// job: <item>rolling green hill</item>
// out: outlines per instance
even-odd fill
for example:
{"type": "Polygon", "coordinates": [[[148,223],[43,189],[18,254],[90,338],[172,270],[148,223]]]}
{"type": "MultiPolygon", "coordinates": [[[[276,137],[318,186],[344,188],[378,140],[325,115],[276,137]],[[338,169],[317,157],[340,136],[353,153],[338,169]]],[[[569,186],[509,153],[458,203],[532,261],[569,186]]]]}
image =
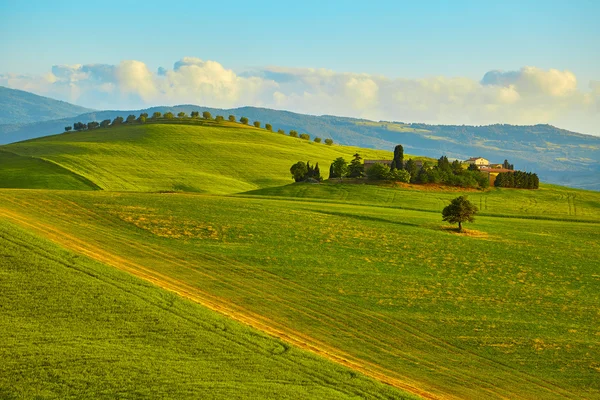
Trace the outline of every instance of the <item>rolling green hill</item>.
{"type": "MultiPolygon", "coordinates": [[[[552,218],[533,218],[524,210],[520,217],[499,215],[479,216],[462,236],[444,228],[436,204],[420,204],[415,196],[403,203],[424,211],[365,204],[325,202],[321,200],[206,195],[189,193],[170,194],[67,191],[1,190],[0,214],[76,253],[87,256],[150,281],[166,289],[191,296],[204,305],[218,304],[219,311],[270,333],[289,343],[347,363],[358,371],[398,387],[433,398],[485,398],[564,399],[597,398],[600,394],[598,375],[600,310],[599,247],[600,219],[584,222],[552,218]]],[[[600,202],[590,196],[585,207],[587,215],[597,215],[600,202]]],[[[74,375],[78,368],[66,363],[74,375]]],[[[499,196],[513,191],[499,190],[499,196]]]]}
{"type": "Polygon", "coordinates": [[[296,130],[325,138],[333,138],[338,144],[382,149],[391,148],[398,143],[403,143],[407,152],[437,158],[443,154],[451,158],[465,159],[474,156],[481,156],[500,163],[507,158],[518,169],[537,172],[544,182],[596,190],[600,189],[600,136],[582,134],[547,125],[520,126],[501,124],[483,126],[410,124],[396,121],[373,121],[345,117],[305,115],[286,111],[252,107],[244,107],[232,109],[217,109],[193,105],[168,106],[154,107],[144,110],[114,111],[97,111],[63,119],[25,124],[0,125],[0,144],[8,143],[62,132],[63,127],[78,122],[100,121],[130,114],[138,115],[142,112],[174,112],[209,111],[214,115],[235,115],[238,119],[243,116],[266,123],[271,123],[275,129],[296,130]]]}
{"type": "Polygon", "coordinates": [[[33,94],[29,92],[7,88],[0,85],[0,124],[25,124],[43,121],[59,119],[67,117],[73,117],[93,110],[65,102],[33,94]]]}
{"type": "Polygon", "coordinates": [[[358,396],[383,399],[409,398],[398,391],[268,336],[123,272],[63,249],[0,219],[0,360],[0,398],[6,400],[31,398],[42,399],[132,399],[143,398],[182,399],[269,398],[294,399],[307,398],[350,399],[358,396]]]}
{"type": "Polygon", "coordinates": [[[0,187],[9,188],[49,189],[48,188],[67,190],[96,190],[100,188],[86,179],[66,169],[51,162],[41,159],[32,157],[22,156],[2,150],[0,150],[0,187]]]}
{"type": "MultiPolygon", "coordinates": [[[[289,169],[294,162],[301,160],[319,163],[323,177],[328,177],[330,163],[339,156],[349,159],[358,151],[365,158],[392,159],[392,152],[341,146],[329,146],[287,136],[235,123],[196,122],[204,125],[193,125],[189,120],[186,124],[172,123],[151,124],[114,127],[83,132],[67,133],[8,145],[1,148],[20,155],[47,160],[87,179],[105,190],[130,191],[189,191],[209,193],[237,193],[267,187],[284,185],[292,181],[289,169]]],[[[2,185],[2,170],[0,170],[0,188],[2,185]]],[[[25,179],[22,187],[29,187],[25,179]]]]}
{"type": "Polygon", "coordinates": [[[548,185],[536,190],[494,189],[480,191],[428,186],[333,183],[293,185],[288,167],[297,160],[319,162],[324,176],[332,159],[358,152],[366,158],[391,158],[390,152],[314,143],[238,124],[175,120],[170,123],[131,125],[58,135],[2,146],[5,158],[0,178],[22,188],[71,189],[79,190],[0,190],[0,289],[1,323],[19,330],[0,329],[0,357],[11,361],[0,373],[0,396],[20,398],[32,384],[41,396],[64,397],[65,386],[73,398],[122,395],[122,389],[131,397],[166,397],[171,385],[176,385],[172,397],[202,397],[202,390],[215,390],[215,397],[236,397],[231,383],[243,385],[249,397],[398,397],[401,392],[371,382],[364,375],[413,394],[432,399],[579,399],[600,397],[600,306],[600,193],[548,185]],[[465,233],[458,234],[441,221],[440,211],[452,198],[467,193],[481,211],[465,233]],[[227,317],[218,316],[173,294],[185,297],[227,317]],[[231,319],[272,336],[265,337],[231,319]],[[271,350],[286,348],[283,359],[271,350]],[[309,351],[323,358],[311,357],[299,349],[309,351]],[[72,354],[91,354],[85,360],[72,354]]]}

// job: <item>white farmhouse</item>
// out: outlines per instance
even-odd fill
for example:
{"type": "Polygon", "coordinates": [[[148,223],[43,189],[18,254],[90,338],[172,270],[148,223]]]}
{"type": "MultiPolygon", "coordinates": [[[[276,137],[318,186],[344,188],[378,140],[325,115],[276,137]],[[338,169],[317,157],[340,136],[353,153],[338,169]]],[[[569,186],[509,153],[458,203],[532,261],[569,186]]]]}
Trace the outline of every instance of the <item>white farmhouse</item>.
{"type": "Polygon", "coordinates": [[[489,160],[486,159],[481,157],[473,157],[466,160],[465,159],[464,163],[477,165],[478,166],[487,166],[490,164],[489,160]]]}

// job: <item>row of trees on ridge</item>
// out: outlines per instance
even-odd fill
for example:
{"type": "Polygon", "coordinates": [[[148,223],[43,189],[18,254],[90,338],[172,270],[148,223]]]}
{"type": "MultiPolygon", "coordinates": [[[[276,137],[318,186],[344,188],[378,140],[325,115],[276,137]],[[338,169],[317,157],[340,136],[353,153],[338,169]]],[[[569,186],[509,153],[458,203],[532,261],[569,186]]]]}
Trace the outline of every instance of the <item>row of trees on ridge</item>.
{"type": "MultiPolygon", "coordinates": [[[[118,116],[112,120],[108,119],[104,120],[99,123],[95,121],[87,123],[77,122],[70,126],[64,128],[67,133],[72,130],[76,131],[91,130],[99,128],[105,128],[113,126],[117,126],[123,124],[135,124],[133,123],[143,124],[149,121],[154,122],[160,120],[174,120],[175,116],[171,111],[163,114],[160,112],[154,112],[151,117],[146,113],[141,113],[138,118],[134,115],[129,115],[125,120],[122,116],[118,116]]],[[[218,115],[213,119],[212,114],[205,110],[202,114],[202,119],[207,120],[213,120],[218,123],[225,121],[224,116],[218,115]]],[[[188,118],[195,119],[200,119],[200,111],[192,111],[189,118],[185,112],[178,112],[177,119],[184,119],[188,118]]],[[[290,130],[289,136],[310,141],[310,135],[306,133],[299,134],[296,130],[290,130]]],[[[249,125],[249,118],[241,116],[238,123],[249,125]]],[[[273,133],[273,127],[270,123],[266,123],[264,129],[273,133]]],[[[228,121],[233,123],[237,122],[235,115],[228,115],[228,121]]],[[[327,145],[333,145],[334,141],[330,138],[326,138],[323,142],[327,145]]],[[[253,126],[257,128],[261,128],[261,121],[254,121],[253,126]]],[[[312,140],[316,143],[321,143],[324,139],[316,137],[312,140]]],[[[277,133],[282,134],[286,134],[283,129],[279,129],[277,133]]]]}

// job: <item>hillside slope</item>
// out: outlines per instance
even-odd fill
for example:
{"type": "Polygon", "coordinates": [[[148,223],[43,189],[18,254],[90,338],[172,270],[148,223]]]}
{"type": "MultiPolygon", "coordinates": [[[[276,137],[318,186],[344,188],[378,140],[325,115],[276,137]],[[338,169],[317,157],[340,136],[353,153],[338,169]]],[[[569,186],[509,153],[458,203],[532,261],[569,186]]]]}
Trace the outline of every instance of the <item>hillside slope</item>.
{"type": "Polygon", "coordinates": [[[357,151],[365,158],[392,159],[392,152],[341,146],[328,146],[234,123],[220,123],[200,122],[206,125],[194,125],[171,123],[136,125],[62,134],[9,145],[2,148],[17,154],[49,160],[93,182],[104,190],[123,191],[187,191],[222,194],[243,192],[261,188],[284,185],[292,182],[289,167],[299,160],[319,163],[323,177],[327,177],[330,163],[337,157],[345,157],[348,161],[357,151]]]}
{"type": "Polygon", "coordinates": [[[281,398],[286,399],[313,398],[346,399],[361,397],[396,399],[407,398],[399,391],[282,342],[116,269],[64,249],[6,222],[7,216],[0,211],[0,298],[2,306],[0,319],[0,399],[162,398],[169,399],[281,398]]]}
{"type": "Polygon", "coordinates": [[[12,153],[6,151],[0,150],[0,187],[9,188],[47,189],[48,188],[66,190],[96,190],[100,188],[86,179],[66,169],[51,162],[37,158],[22,156],[12,153]]]}
{"type": "Polygon", "coordinates": [[[0,144],[54,134],[77,121],[86,122],[145,112],[174,112],[209,111],[214,115],[233,115],[272,124],[275,129],[294,129],[325,138],[330,137],[340,144],[380,149],[391,148],[398,143],[402,143],[408,152],[436,158],[444,154],[452,158],[465,159],[472,156],[482,156],[499,163],[508,158],[518,169],[538,172],[543,181],[564,185],[598,190],[600,186],[600,137],[575,133],[548,125],[522,126],[507,125],[471,126],[408,124],[397,122],[379,122],[343,117],[306,115],[285,111],[251,107],[231,109],[217,109],[192,105],[181,105],[172,107],[153,107],[145,110],[123,111],[102,111],[83,114],[76,117],[25,125],[0,125],[0,144]]]}
{"type": "Polygon", "coordinates": [[[27,124],[42,121],[53,120],[76,116],[91,111],[90,109],[46,97],[36,95],[32,93],[24,91],[12,89],[0,86],[0,124],[27,124]]]}

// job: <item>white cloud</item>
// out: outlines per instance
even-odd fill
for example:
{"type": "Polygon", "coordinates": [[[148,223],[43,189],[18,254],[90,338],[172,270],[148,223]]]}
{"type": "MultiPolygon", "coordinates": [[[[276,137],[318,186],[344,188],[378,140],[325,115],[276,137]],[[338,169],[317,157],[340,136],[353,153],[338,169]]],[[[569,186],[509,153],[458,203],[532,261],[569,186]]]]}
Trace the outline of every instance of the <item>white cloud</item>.
{"type": "Polygon", "coordinates": [[[117,65],[56,65],[45,76],[28,76],[12,74],[0,75],[0,85],[26,90],[96,108],[132,108],[189,103],[224,108],[248,105],[278,108],[314,114],[330,114],[379,119],[450,124],[472,124],[507,123],[521,124],[548,123],[575,130],[600,134],[600,81],[590,81],[589,91],[578,90],[576,77],[571,71],[545,70],[534,67],[524,67],[517,71],[488,71],[480,81],[462,77],[431,77],[419,79],[393,79],[383,76],[353,73],[341,73],[326,69],[269,67],[239,74],[217,62],[193,57],[185,57],[175,63],[172,69],[160,68],[154,73],[142,61],[126,60],[117,65]]]}

